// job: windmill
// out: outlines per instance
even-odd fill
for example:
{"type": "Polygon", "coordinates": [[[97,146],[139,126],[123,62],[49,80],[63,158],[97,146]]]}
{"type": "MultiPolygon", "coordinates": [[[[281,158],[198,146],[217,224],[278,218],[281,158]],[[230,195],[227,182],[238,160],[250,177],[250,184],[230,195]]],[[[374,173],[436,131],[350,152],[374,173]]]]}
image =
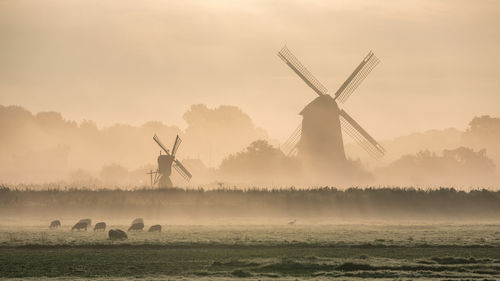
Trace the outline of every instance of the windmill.
{"type": "Polygon", "coordinates": [[[319,173],[335,173],[335,169],[341,171],[347,164],[343,141],[342,131],[350,136],[365,150],[371,155],[376,158],[382,157],[386,150],[372,137],[344,110],[340,108],[338,102],[344,103],[364,79],[379,62],[378,58],[370,51],[344,83],[340,87],[333,96],[327,95],[327,90],[301,63],[285,45],[278,53],[279,57],[311,88],[319,95],[300,112],[303,118],[302,122],[283,145],[282,149],[286,155],[297,155],[305,165],[319,173]]]}
{"type": "Polygon", "coordinates": [[[151,177],[151,182],[153,186],[157,185],[160,187],[173,187],[171,179],[170,181],[170,176],[172,171],[172,167],[178,172],[181,177],[188,181],[191,179],[192,175],[175,157],[177,151],[179,146],[182,141],[177,134],[171,153],[159,139],[155,133],[153,139],[160,147],[165,153],[164,155],[160,150],[160,154],[157,160],[158,164],[158,168],[157,171],[152,171],[148,173],[151,177]]]}

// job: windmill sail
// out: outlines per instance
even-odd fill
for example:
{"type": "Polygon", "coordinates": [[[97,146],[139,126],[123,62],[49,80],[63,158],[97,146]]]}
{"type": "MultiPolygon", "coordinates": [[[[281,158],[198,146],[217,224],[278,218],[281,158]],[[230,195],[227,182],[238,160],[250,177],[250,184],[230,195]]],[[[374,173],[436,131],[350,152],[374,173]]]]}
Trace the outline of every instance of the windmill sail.
{"type": "Polygon", "coordinates": [[[159,139],[156,134],[155,134],[153,138],[154,141],[164,150],[167,155],[169,155],[170,154],[168,150],[159,139]]]}
{"type": "Polygon", "coordinates": [[[177,136],[172,149],[172,156],[174,156],[175,158],[176,152],[177,151],[179,146],[182,141],[178,135],[177,136]]]}
{"type": "Polygon", "coordinates": [[[335,99],[337,99],[343,103],[347,100],[352,93],[360,84],[373,69],[373,68],[377,66],[380,61],[374,54],[371,50],[368,55],[364,58],[358,66],[337,91],[335,94],[335,99]]]}
{"type": "Polygon", "coordinates": [[[282,152],[286,155],[289,156],[293,155],[297,150],[297,145],[300,139],[301,135],[301,129],[302,125],[300,124],[294,131],[290,137],[287,140],[281,147],[282,152]]]}
{"type": "Polygon", "coordinates": [[[376,158],[382,157],[385,153],[385,149],[377,142],[351,117],[343,110],[340,110],[340,118],[342,129],[349,135],[364,149],[371,155],[376,158]]]}
{"type": "Polygon", "coordinates": [[[327,93],[328,90],[308,71],[306,67],[302,65],[300,61],[296,58],[285,45],[278,53],[278,55],[297,75],[310,87],[319,95],[323,95],[327,93]]]}
{"type": "Polygon", "coordinates": [[[192,178],[192,174],[182,165],[180,161],[176,160],[174,160],[173,165],[174,169],[187,181],[188,181],[192,178]]]}

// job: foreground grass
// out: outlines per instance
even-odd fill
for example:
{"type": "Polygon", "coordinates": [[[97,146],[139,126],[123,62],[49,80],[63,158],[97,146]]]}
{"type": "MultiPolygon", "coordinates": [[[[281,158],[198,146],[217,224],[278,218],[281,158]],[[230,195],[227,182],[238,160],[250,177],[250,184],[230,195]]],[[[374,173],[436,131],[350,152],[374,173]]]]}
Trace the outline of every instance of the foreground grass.
{"type": "Polygon", "coordinates": [[[82,277],[86,278],[105,277],[152,277],[157,276],[212,277],[282,278],[291,277],[339,277],[384,278],[408,277],[415,278],[448,278],[467,277],[472,279],[481,278],[500,278],[500,247],[465,247],[461,246],[403,247],[355,245],[347,246],[319,246],[303,244],[286,244],[270,246],[254,245],[250,246],[236,245],[215,245],[194,243],[196,244],[172,245],[82,245],[77,246],[61,245],[0,246],[0,277],[20,278],[31,277],[82,277]]]}
{"type": "MultiPolygon", "coordinates": [[[[299,220],[297,225],[164,225],[162,233],[129,232],[129,240],[117,242],[110,241],[105,232],[77,231],[72,232],[68,224],[57,230],[49,230],[46,225],[32,226],[0,225],[0,278],[27,279],[65,278],[98,279],[106,278],[125,279],[141,278],[150,279],[241,279],[373,279],[454,279],[483,280],[500,279],[500,224],[491,224],[361,225],[327,225],[301,224],[299,220]]],[[[126,229],[127,225],[114,225],[113,228],[126,229]]]]}

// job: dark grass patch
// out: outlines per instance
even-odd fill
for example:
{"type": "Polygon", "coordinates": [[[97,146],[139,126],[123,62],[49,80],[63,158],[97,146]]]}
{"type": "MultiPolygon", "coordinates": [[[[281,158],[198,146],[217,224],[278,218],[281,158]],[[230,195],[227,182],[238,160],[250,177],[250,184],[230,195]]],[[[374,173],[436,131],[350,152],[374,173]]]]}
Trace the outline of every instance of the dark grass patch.
{"type": "Polygon", "coordinates": [[[448,256],[446,257],[432,257],[431,260],[432,260],[439,264],[449,265],[458,264],[472,264],[483,263],[487,263],[493,261],[490,259],[476,259],[473,257],[466,258],[460,257],[454,257],[448,256]]]}
{"type": "Polygon", "coordinates": [[[231,273],[233,276],[245,278],[243,277],[250,277],[254,276],[250,273],[249,272],[238,269],[239,270],[235,270],[231,273]]]}
{"type": "Polygon", "coordinates": [[[342,271],[350,271],[369,270],[375,270],[376,268],[368,264],[362,264],[350,262],[346,262],[336,267],[337,270],[342,271]]]}
{"type": "Polygon", "coordinates": [[[324,264],[314,263],[303,263],[292,260],[293,259],[283,258],[281,262],[277,263],[270,264],[263,266],[259,267],[258,270],[264,272],[271,272],[275,273],[277,272],[290,275],[305,275],[320,271],[331,271],[335,269],[335,265],[324,264]]]}
{"type": "Polygon", "coordinates": [[[252,262],[248,262],[237,260],[232,260],[228,262],[221,262],[217,261],[213,262],[210,268],[212,269],[219,270],[227,268],[231,268],[250,267],[256,267],[261,265],[258,263],[252,262]]]}
{"type": "Polygon", "coordinates": [[[381,278],[396,278],[401,276],[401,272],[399,272],[383,270],[384,271],[364,271],[348,272],[343,274],[342,276],[349,277],[353,277],[366,279],[381,278]]]}
{"type": "Polygon", "coordinates": [[[206,271],[198,271],[193,273],[194,275],[202,277],[209,276],[211,275],[211,273],[206,271]]]}

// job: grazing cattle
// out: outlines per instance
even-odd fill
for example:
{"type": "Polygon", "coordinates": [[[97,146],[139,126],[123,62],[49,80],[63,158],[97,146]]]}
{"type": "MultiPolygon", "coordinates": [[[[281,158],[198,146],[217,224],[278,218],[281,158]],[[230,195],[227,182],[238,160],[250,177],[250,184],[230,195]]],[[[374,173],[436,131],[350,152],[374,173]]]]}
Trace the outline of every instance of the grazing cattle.
{"type": "Polygon", "coordinates": [[[85,219],[82,219],[78,222],[85,223],[87,224],[87,227],[90,227],[91,225],[91,219],[87,219],[89,218],[85,219]]]}
{"type": "Polygon", "coordinates": [[[106,227],[106,223],[104,222],[100,222],[96,224],[95,224],[94,228],[94,232],[97,231],[105,231],[106,227]]]}
{"type": "Polygon", "coordinates": [[[88,226],[86,222],[80,222],[82,221],[78,222],[72,227],[72,232],[73,230],[77,230],[79,231],[83,229],[83,230],[87,231],[87,228],[88,226]]]}
{"type": "Polygon", "coordinates": [[[144,227],[144,224],[142,223],[134,223],[136,224],[132,224],[129,228],[128,231],[142,231],[144,227]]]}
{"type": "Polygon", "coordinates": [[[150,227],[148,231],[149,232],[161,232],[162,229],[161,225],[154,225],[150,227]]]}
{"type": "Polygon", "coordinates": [[[108,233],[110,241],[111,240],[123,240],[128,239],[127,234],[123,231],[119,229],[110,229],[108,233]]]}
{"type": "Polygon", "coordinates": [[[49,228],[52,229],[61,227],[61,224],[59,220],[55,220],[51,222],[49,228]]]}
{"type": "Polygon", "coordinates": [[[142,218],[137,218],[135,219],[134,219],[131,225],[128,230],[129,231],[142,231],[144,227],[144,222],[142,218]]]}

